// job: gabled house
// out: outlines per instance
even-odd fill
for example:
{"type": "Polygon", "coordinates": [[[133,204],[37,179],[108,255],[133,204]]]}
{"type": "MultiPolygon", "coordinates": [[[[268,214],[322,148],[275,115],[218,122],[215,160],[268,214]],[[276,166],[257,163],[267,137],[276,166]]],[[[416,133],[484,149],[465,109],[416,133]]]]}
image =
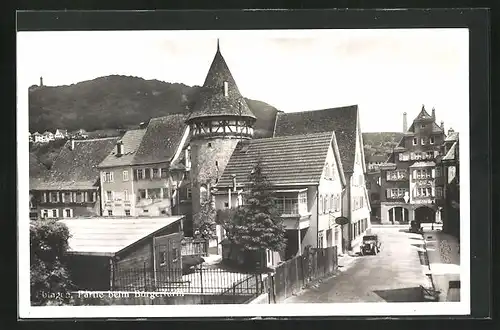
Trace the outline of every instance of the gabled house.
{"type": "Polygon", "coordinates": [[[245,204],[245,191],[249,184],[248,177],[259,158],[263,171],[271,185],[286,229],[287,247],[282,255],[268,251],[267,256],[267,266],[274,266],[280,261],[302,254],[306,246],[317,247],[337,246],[341,252],[342,241],[341,228],[335,222],[335,218],[342,215],[342,196],[346,183],[342,168],[342,164],[335,133],[330,132],[249,140],[239,142],[213,192],[216,209],[221,210],[245,204]]]}
{"type": "Polygon", "coordinates": [[[78,140],[70,140],[65,143],[46,175],[38,179],[30,179],[30,190],[37,202],[37,211],[41,218],[71,218],[81,216],[95,216],[100,215],[99,171],[97,166],[108,154],[116,144],[117,138],[106,138],[102,139],[78,140]]]}
{"type": "Polygon", "coordinates": [[[187,140],[189,133],[189,127],[184,124],[185,114],[172,114],[167,116],[151,119],[145,128],[127,131],[105,158],[99,165],[101,180],[101,197],[103,216],[160,216],[190,213],[191,204],[188,195],[190,186],[186,182],[186,175],[189,170],[189,158],[187,144],[187,140]]]}
{"type": "Polygon", "coordinates": [[[59,129],[57,129],[54,135],[54,138],[57,139],[64,139],[68,137],[68,133],[67,130],[59,129]]]}
{"type": "Polygon", "coordinates": [[[41,134],[37,132],[36,132],[31,135],[33,142],[38,143],[43,143],[48,142],[43,134],[41,134]]]}
{"type": "Polygon", "coordinates": [[[52,132],[48,131],[47,131],[43,133],[44,139],[45,137],[45,142],[49,142],[54,140],[55,138],[54,139],[54,134],[52,132]]]}
{"type": "Polygon", "coordinates": [[[343,200],[343,216],[347,217],[350,222],[349,226],[344,226],[345,248],[350,249],[360,241],[363,234],[370,226],[370,207],[368,194],[365,181],[366,165],[364,153],[363,140],[360,127],[358,105],[344,107],[291,113],[278,112],[275,124],[274,137],[288,136],[300,134],[326,132],[335,132],[342,165],[347,184],[343,200]]]}
{"type": "Polygon", "coordinates": [[[442,176],[442,170],[437,164],[442,156],[442,145],[444,141],[444,122],[439,127],[436,123],[435,108],[430,115],[422,105],[422,108],[388,159],[386,163],[380,165],[381,175],[381,223],[406,223],[413,220],[421,222],[433,222],[440,221],[440,209],[436,202],[443,194],[442,188],[437,184],[442,176]]]}

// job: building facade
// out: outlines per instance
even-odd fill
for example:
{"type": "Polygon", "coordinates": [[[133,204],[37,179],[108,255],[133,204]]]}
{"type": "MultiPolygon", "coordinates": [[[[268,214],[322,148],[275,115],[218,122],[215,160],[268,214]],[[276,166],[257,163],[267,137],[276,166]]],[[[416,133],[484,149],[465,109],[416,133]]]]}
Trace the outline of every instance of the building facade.
{"type": "Polygon", "coordinates": [[[287,243],[285,252],[279,254],[268,251],[267,266],[275,266],[279,262],[302,254],[307,245],[314,248],[321,247],[337,246],[339,252],[342,252],[342,234],[340,226],[334,220],[342,215],[342,194],[346,184],[336,140],[334,132],[259,139],[238,144],[219,182],[214,187],[218,190],[214,193],[216,210],[222,210],[245,204],[245,191],[249,184],[248,177],[260,158],[263,173],[269,181],[278,208],[285,226],[287,243]]]}
{"type": "Polygon", "coordinates": [[[185,206],[189,189],[187,179],[190,167],[188,142],[189,128],[182,124],[185,116],[180,114],[173,114],[168,116],[151,119],[146,127],[127,131],[121,139],[117,142],[115,147],[99,165],[101,181],[101,196],[103,216],[165,216],[177,214],[190,214],[189,210],[185,206]]]}
{"type": "Polygon", "coordinates": [[[335,132],[343,170],[346,181],[346,186],[343,192],[342,201],[342,216],[347,217],[350,221],[349,225],[343,226],[344,250],[349,249],[358,242],[370,226],[370,204],[365,180],[366,164],[359,118],[358,105],[344,107],[291,113],[278,112],[276,119],[274,133],[275,137],[322,132],[335,132]]]}
{"type": "Polygon", "coordinates": [[[32,198],[33,208],[40,218],[70,218],[82,216],[97,216],[101,214],[98,164],[104,159],[116,143],[117,138],[104,138],[106,139],[74,140],[67,141],[49,170],[42,177],[30,176],[30,194],[32,198]]]}
{"type": "Polygon", "coordinates": [[[443,231],[452,235],[460,239],[460,184],[459,139],[459,134],[450,128],[449,130],[443,146],[443,152],[444,156],[438,164],[441,167],[443,175],[441,178],[440,185],[443,190],[443,197],[437,200],[438,205],[442,210],[443,231]]]}
{"type": "Polygon", "coordinates": [[[442,188],[435,183],[443,174],[441,168],[436,165],[442,155],[441,147],[445,137],[443,125],[438,126],[435,121],[435,109],[430,116],[423,106],[421,110],[391,155],[386,163],[380,165],[381,175],[381,223],[405,223],[415,220],[421,222],[439,222],[441,217],[440,210],[436,202],[443,194],[442,188]]]}

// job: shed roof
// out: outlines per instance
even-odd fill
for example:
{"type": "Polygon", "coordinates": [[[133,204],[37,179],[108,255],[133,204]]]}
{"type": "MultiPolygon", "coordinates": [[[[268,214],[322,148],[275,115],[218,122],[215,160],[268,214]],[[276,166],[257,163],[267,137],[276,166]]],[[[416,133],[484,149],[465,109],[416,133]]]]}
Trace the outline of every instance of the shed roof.
{"type": "Polygon", "coordinates": [[[168,217],[134,218],[127,217],[121,218],[109,218],[105,217],[101,218],[78,218],[59,220],[67,225],[71,236],[68,241],[69,245],[68,253],[73,254],[103,256],[113,256],[117,253],[129,247],[133,244],[141,240],[152,236],[160,230],[181,220],[185,216],[172,216],[168,217]]]}
{"type": "Polygon", "coordinates": [[[344,172],[352,172],[354,168],[356,150],[358,110],[358,105],[352,105],[350,106],[310,111],[288,113],[278,112],[277,115],[274,136],[277,137],[311,133],[328,132],[330,133],[334,131],[336,138],[344,172]]]}
{"type": "Polygon", "coordinates": [[[232,176],[236,175],[237,185],[244,185],[248,183],[248,176],[260,157],[261,158],[263,171],[271,185],[277,186],[292,185],[306,185],[318,183],[325,165],[327,153],[333,137],[333,132],[322,132],[322,133],[288,136],[273,138],[267,138],[251,140],[247,142],[240,142],[234,151],[216,187],[225,187],[232,186],[232,176]]]}

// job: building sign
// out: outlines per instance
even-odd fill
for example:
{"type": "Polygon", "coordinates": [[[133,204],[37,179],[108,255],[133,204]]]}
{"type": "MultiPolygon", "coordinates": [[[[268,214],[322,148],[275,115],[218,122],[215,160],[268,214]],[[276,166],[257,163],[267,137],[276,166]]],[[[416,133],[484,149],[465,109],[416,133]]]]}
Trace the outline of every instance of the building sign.
{"type": "Polygon", "coordinates": [[[348,218],[344,217],[338,217],[336,218],[335,219],[335,223],[339,225],[344,225],[349,223],[349,222],[348,218]]]}

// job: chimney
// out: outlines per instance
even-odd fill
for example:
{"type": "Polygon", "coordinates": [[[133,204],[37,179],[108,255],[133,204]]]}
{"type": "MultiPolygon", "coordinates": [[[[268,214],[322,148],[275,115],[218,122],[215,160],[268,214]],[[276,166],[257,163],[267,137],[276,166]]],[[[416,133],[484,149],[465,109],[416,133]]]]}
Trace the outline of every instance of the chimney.
{"type": "Polygon", "coordinates": [[[446,135],[449,135],[453,133],[454,133],[454,129],[450,127],[448,131],[448,134],[446,135]]]}
{"type": "Polygon", "coordinates": [[[43,77],[40,77],[40,87],[43,87],[43,77]]]}
{"type": "Polygon", "coordinates": [[[232,175],[233,191],[236,192],[236,176],[237,175],[233,174],[232,175]]]}
{"type": "Polygon", "coordinates": [[[407,129],[407,114],[405,111],[403,114],[403,133],[406,133],[407,129]]]}
{"type": "Polygon", "coordinates": [[[71,138],[70,141],[70,150],[74,150],[75,146],[75,142],[73,138],[71,138]]]}
{"type": "Polygon", "coordinates": [[[444,133],[445,128],[444,130],[444,121],[441,121],[441,125],[440,126],[444,133]]]}
{"type": "Polygon", "coordinates": [[[433,106],[432,110],[432,114],[431,115],[433,120],[435,121],[436,117],[435,116],[435,109],[433,106]]]}
{"type": "Polygon", "coordinates": [[[124,151],[124,148],[123,143],[121,140],[117,142],[116,147],[117,148],[116,155],[117,157],[121,157],[123,155],[124,151]]]}

